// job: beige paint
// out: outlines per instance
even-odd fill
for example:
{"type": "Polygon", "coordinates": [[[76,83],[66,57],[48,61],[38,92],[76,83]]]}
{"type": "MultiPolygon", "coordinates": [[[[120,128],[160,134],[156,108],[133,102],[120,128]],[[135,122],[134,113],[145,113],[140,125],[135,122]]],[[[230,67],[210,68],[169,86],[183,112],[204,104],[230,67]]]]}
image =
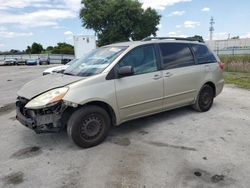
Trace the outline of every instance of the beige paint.
{"type": "MultiPolygon", "coordinates": [[[[121,78],[112,80],[106,80],[106,77],[109,72],[127,52],[135,47],[146,43],[136,42],[138,43],[132,43],[117,59],[100,74],[79,81],[69,85],[69,92],[65,95],[64,100],[67,101],[82,105],[94,101],[99,101],[104,102],[112,108],[116,116],[116,124],[118,125],[126,121],[171,109],[186,105],[190,105],[194,103],[200,89],[206,82],[213,82],[216,86],[216,95],[218,95],[222,90],[224,83],[221,71],[217,63],[201,65],[197,65],[167,70],[164,70],[121,78]]],[[[153,42],[145,42],[149,44],[153,42]]],[[[119,45],[124,45],[129,43],[119,45]]]]}

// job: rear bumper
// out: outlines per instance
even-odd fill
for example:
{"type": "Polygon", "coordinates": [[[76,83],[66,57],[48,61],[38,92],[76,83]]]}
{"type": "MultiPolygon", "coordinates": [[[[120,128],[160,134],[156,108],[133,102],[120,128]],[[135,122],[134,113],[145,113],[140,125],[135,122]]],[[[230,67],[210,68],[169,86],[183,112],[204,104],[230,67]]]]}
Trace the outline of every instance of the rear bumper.
{"type": "Polygon", "coordinates": [[[220,94],[222,92],[224,85],[224,79],[220,80],[216,85],[216,96],[220,94]]]}

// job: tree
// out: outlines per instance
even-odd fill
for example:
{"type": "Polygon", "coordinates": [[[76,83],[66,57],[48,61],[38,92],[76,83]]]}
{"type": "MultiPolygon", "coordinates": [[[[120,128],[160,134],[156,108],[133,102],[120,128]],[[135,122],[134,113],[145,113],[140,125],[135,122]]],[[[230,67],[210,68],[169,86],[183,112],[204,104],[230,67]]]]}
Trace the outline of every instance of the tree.
{"type": "Polygon", "coordinates": [[[58,43],[57,46],[53,47],[53,49],[52,49],[51,53],[56,54],[74,54],[74,47],[71,45],[64,42],[65,43],[58,43]]]}
{"type": "Polygon", "coordinates": [[[89,29],[93,29],[96,33],[98,37],[98,45],[100,46],[112,43],[121,41],[136,40],[140,40],[151,35],[156,36],[157,26],[160,21],[160,16],[154,9],[148,8],[144,10],[141,3],[137,0],[82,0],[83,7],[80,12],[80,17],[82,20],[83,26],[89,29]]]}
{"type": "Polygon", "coordinates": [[[54,47],[52,46],[48,46],[46,49],[46,51],[52,51],[54,47]]]}
{"type": "MultiPolygon", "coordinates": [[[[41,44],[34,42],[31,47],[30,49],[30,53],[33,54],[40,54],[43,50],[43,46],[41,44]]],[[[27,48],[26,52],[28,50],[27,48]]]]}
{"type": "Polygon", "coordinates": [[[25,51],[26,53],[31,54],[31,47],[29,46],[27,46],[27,49],[25,51]]]}
{"type": "Polygon", "coordinates": [[[240,39],[240,37],[239,36],[235,36],[230,39],[240,39]]]}
{"type": "Polygon", "coordinates": [[[194,35],[194,36],[190,38],[197,40],[201,42],[204,42],[204,40],[202,36],[198,35],[194,35]]]}

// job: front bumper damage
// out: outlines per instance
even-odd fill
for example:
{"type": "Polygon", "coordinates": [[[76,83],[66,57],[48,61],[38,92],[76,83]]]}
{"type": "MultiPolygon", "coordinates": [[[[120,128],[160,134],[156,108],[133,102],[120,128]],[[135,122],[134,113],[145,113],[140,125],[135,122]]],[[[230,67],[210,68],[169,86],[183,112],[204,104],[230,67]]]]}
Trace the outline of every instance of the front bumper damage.
{"type": "Polygon", "coordinates": [[[37,110],[29,109],[25,108],[25,105],[29,102],[27,99],[20,97],[19,96],[16,102],[16,118],[20,123],[29,128],[33,130],[38,134],[43,133],[50,133],[59,132],[65,127],[65,123],[63,120],[63,114],[67,107],[64,103],[63,101],[58,102],[48,107],[41,109],[35,109],[37,110]]]}

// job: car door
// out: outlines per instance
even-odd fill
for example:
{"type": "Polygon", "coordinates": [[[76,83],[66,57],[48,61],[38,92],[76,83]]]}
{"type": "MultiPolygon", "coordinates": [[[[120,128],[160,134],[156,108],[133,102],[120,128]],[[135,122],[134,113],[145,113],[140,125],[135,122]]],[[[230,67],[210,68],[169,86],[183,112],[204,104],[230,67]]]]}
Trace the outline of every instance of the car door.
{"type": "Polygon", "coordinates": [[[162,111],[163,103],[163,82],[162,71],[159,70],[159,59],[156,52],[154,45],[145,45],[136,48],[132,50],[117,64],[116,68],[127,66],[132,66],[134,70],[134,74],[133,75],[115,79],[116,96],[117,100],[118,107],[121,119],[123,121],[151,114],[162,111]]]}
{"type": "Polygon", "coordinates": [[[161,43],[159,45],[162,58],[162,62],[164,82],[164,108],[165,110],[192,103],[196,96],[200,86],[204,72],[203,67],[195,65],[195,61],[194,56],[190,47],[188,43],[161,43]]]}

